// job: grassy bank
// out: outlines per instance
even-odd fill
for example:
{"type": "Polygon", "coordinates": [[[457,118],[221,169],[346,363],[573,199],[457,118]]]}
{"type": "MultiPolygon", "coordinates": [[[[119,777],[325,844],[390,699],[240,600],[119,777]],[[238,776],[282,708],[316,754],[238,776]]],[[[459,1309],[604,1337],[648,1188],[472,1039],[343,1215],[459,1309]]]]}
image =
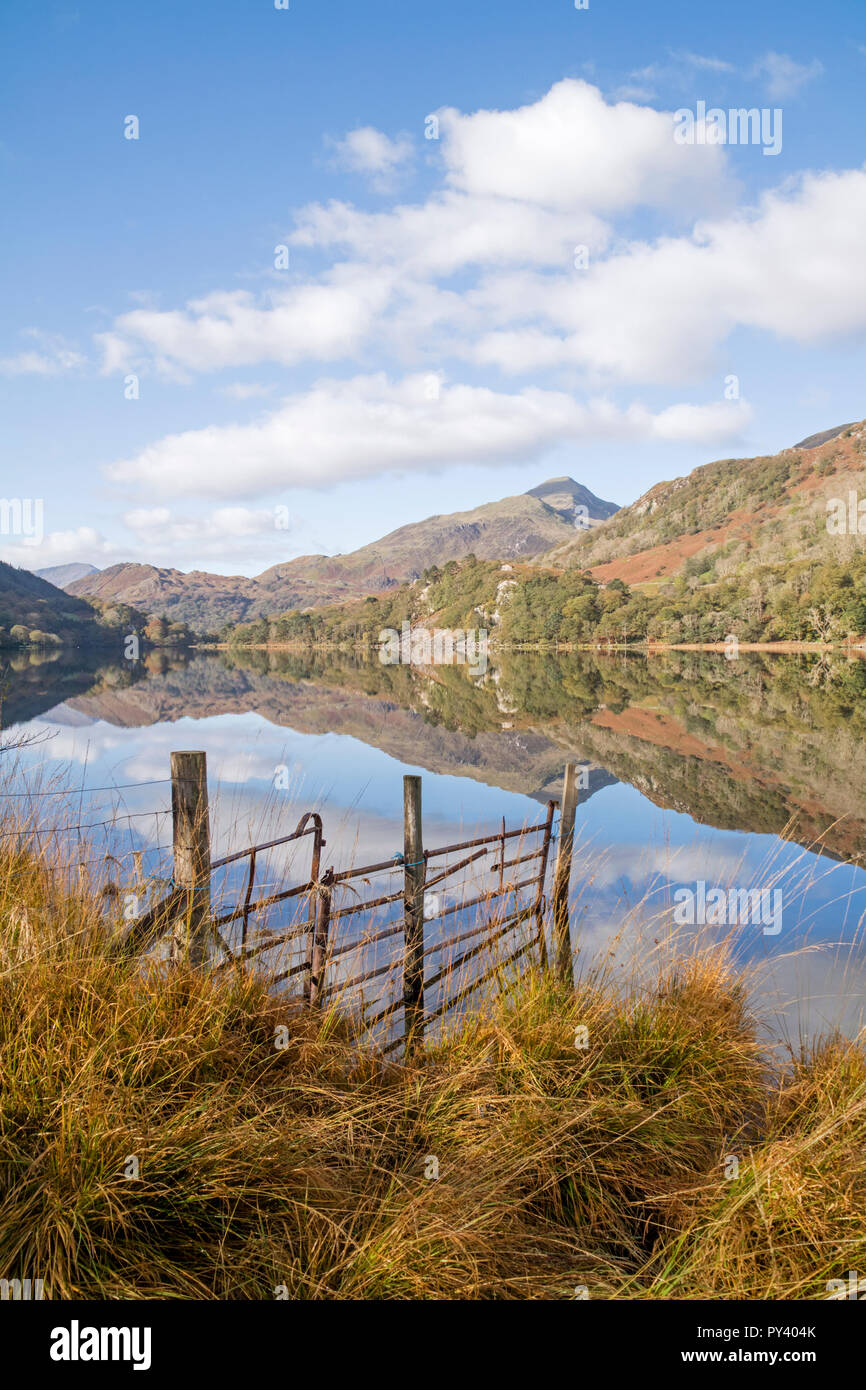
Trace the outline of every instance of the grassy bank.
{"type": "Polygon", "coordinates": [[[651,987],[623,998],[601,974],[588,976],[573,994],[538,973],[513,984],[494,1005],[404,1064],[384,1061],[334,1015],[311,1019],[291,1012],[254,979],[137,966],[110,958],[100,904],[86,888],[60,889],[57,867],[4,838],[0,866],[0,1276],[43,1278],[46,1298],[575,1298],[585,1289],[591,1298],[826,1298],[826,1281],[866,1267],[866,1057],[857,1045],[830,1040],[806,1055],[771,1061],[740,979],[718,949],[660,969],[651,987]]]}

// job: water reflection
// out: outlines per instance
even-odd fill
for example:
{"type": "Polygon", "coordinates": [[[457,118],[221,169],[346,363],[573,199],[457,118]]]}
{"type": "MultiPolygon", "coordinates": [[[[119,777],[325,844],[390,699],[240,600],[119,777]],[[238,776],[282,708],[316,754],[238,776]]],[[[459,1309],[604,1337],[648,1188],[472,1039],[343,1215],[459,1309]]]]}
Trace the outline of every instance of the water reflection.
{"type": "MultiPolygon", "coordinates": [[[[170,874],[168,753],[183,746],[207,749],[211,782],[214,853],[220,855],[291,829],[306,809],[322,812],[328,843],[324,862],[340,866],[389,858],[401,847],[401,774],[424,773],[425,842],[435,846],[511,824],[539,821],[569,759],[582,765],[574,891],[582,957],[632,950],[642,932],[651,943],[679,885],[778,883],[785,897],[784,927],[776,939],[747,926],[737,931],[742,956],[774,965],[763,992],[810,1030],[842,1024],[851,1032],[861,1018],[860,922],[864,908],[866,667],[858,660],[749,655],[728,663],[722,655],[691,653],[652,657],[508,655],[476,681],[457,667],[428,671],[360,662],[347,655],[240,652],[178,659],[159,652],[148,664],[83,667],[64,657],[42,661],[20,658],[1,673],[5,725],[49,733],[49,742],[20,753],[21,775],[56,793],[58,777],[74,790],[67,802],[55,795],[37,802],[96,826],[90,838],[121,862],[108,868],[125,884],[132,864],[145,880],[170,874]]],[[[298,871],[287,852],[272,851],[262,863],[263,881],[275,883],[298,871]]]]}

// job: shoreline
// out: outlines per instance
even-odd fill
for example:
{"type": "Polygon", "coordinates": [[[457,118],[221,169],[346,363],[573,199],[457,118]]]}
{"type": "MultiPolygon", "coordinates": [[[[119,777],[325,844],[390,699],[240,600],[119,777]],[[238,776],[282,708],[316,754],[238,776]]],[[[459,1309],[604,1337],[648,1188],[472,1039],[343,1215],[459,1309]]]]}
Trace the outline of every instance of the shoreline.
{"type": "MultiPolygon", "coordinates": [[[[545,652],[549,653],[592,652],[610,653],[631,652],[648,657],[660,652],[675,651],[703,651],[727,654],[727,644],[722,641],[711,643],[569,643],[495,644],[488,649],[493,653],[514,653],[545,652]]],[[[374,644],[318,643],[190,643],[190,649],[198,651],[279,651],[303,653],[308,652],[366,652],[374,656],[378,649],[374,644]]],[[[738,651],[785,654],[842,652],[852,656],[866,657],[866,642],[856,644],[840,642],[826,643],[783,640],[772,642],[738,642],[738,651]]]]}

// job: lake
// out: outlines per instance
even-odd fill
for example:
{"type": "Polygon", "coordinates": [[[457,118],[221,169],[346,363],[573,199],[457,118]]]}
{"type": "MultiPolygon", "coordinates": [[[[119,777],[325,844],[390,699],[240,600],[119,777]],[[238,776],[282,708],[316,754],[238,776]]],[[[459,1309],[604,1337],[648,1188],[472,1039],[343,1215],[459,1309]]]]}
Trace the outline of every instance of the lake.
{"type": "MultiPolygon", "coordinates": [[[[402,847],[402,775],[422,774],[425,846],[443,845],[543,819],[548,798],[558,796],[565,762],[579,763],[581,788],[571,894],[579,963],[606,960],[625,976],[653,958],[657,942],[676,915],[686,941],[705,915],[704,935],[733,935],[738,957],[759,969],[754,987],[776,1031],[794,1040],[840,1028],[851,1035],[863,1024],[862,924],[866,905],[866,663],[837,656],[697,653],[637,654],[502,654],[477,678],[458,665],[429,669],[364,662],[350,656],[249,651],[172,657],[156,652],[143,663],[89,666],[78,657],[33,661],[21,656],[2,673],[5,727],[36,740],[6,760],[5,799],[49,832],[85,824],[86,850],[72,827],[59,835],[69,861],[111,854],[104,875],[122,895],[139,881],[167,882],[171,872],[169,756],[174,749],[203,748],[208,757],[213,855],[219,856],[290,832],[307,809],[321,812],[326,840],[322,867],[389,861],[402,847]],[[702,906],[718,891],[762,889],[777,910],[759,921],[717,922],[702,906]]],[[[294,844],[262,857],[257,883],[268,891],[305,878],[308,849],[294,844]]],[[[224,886],[230,900],[242,886],[241,865],[228,871],[224,886]]],[[[377,877],[365,892],[384,891],[377,877]]]]}

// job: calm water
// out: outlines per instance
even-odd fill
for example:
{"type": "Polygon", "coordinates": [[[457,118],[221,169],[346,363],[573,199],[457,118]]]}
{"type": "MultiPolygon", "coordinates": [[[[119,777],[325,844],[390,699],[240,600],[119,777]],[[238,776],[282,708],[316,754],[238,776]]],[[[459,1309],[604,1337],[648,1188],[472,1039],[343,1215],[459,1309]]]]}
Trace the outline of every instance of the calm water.
{"type": "MultiPolygon", "coordinates": [[[[432,847],[511,826],[539,823],[569,759],[580,762],[582,786],[572,890],[582,961],[611,951],[614,963],[649,957],[679,889],[769,887],[781,894],[781,930],[773,936],[750,924],[733,929],[742,959],[763,963],[760,993],[788,1034],[862,1027],[864,971],[860,946],[866,901],[866,662],[804,658],[678,654],[655,658],[512,656],[477,681],[457,667],[430,672],[256,652],[237,659],[210,654],[137,666],[80,667],[62,659],[5,671],[4,723],[38,739],[21,753],[3,793],[39,793],[13,799],[45,826],[89,824],[86,851],[72,830],[62,840],[70,859],[112,853],[104,873],[126,892],[138,850],[146,880],[170,876],[169,753],[196,747],[207,751],[215,856],[289,832],[306,809],[321,811],[327,843],[322,862],[338,868],[388,859],[402,847],[402,774],[422,773],[425,845],[432,847]]],[[[267,889],[307,877],[308,845],[265,855],[258,881],[267,889]]],[[[388,891],[388,875],[376,879],[364,893],[388,891]]],[[[222,884],[231,899],[239,883],[235,870],[222,884]]]]}

